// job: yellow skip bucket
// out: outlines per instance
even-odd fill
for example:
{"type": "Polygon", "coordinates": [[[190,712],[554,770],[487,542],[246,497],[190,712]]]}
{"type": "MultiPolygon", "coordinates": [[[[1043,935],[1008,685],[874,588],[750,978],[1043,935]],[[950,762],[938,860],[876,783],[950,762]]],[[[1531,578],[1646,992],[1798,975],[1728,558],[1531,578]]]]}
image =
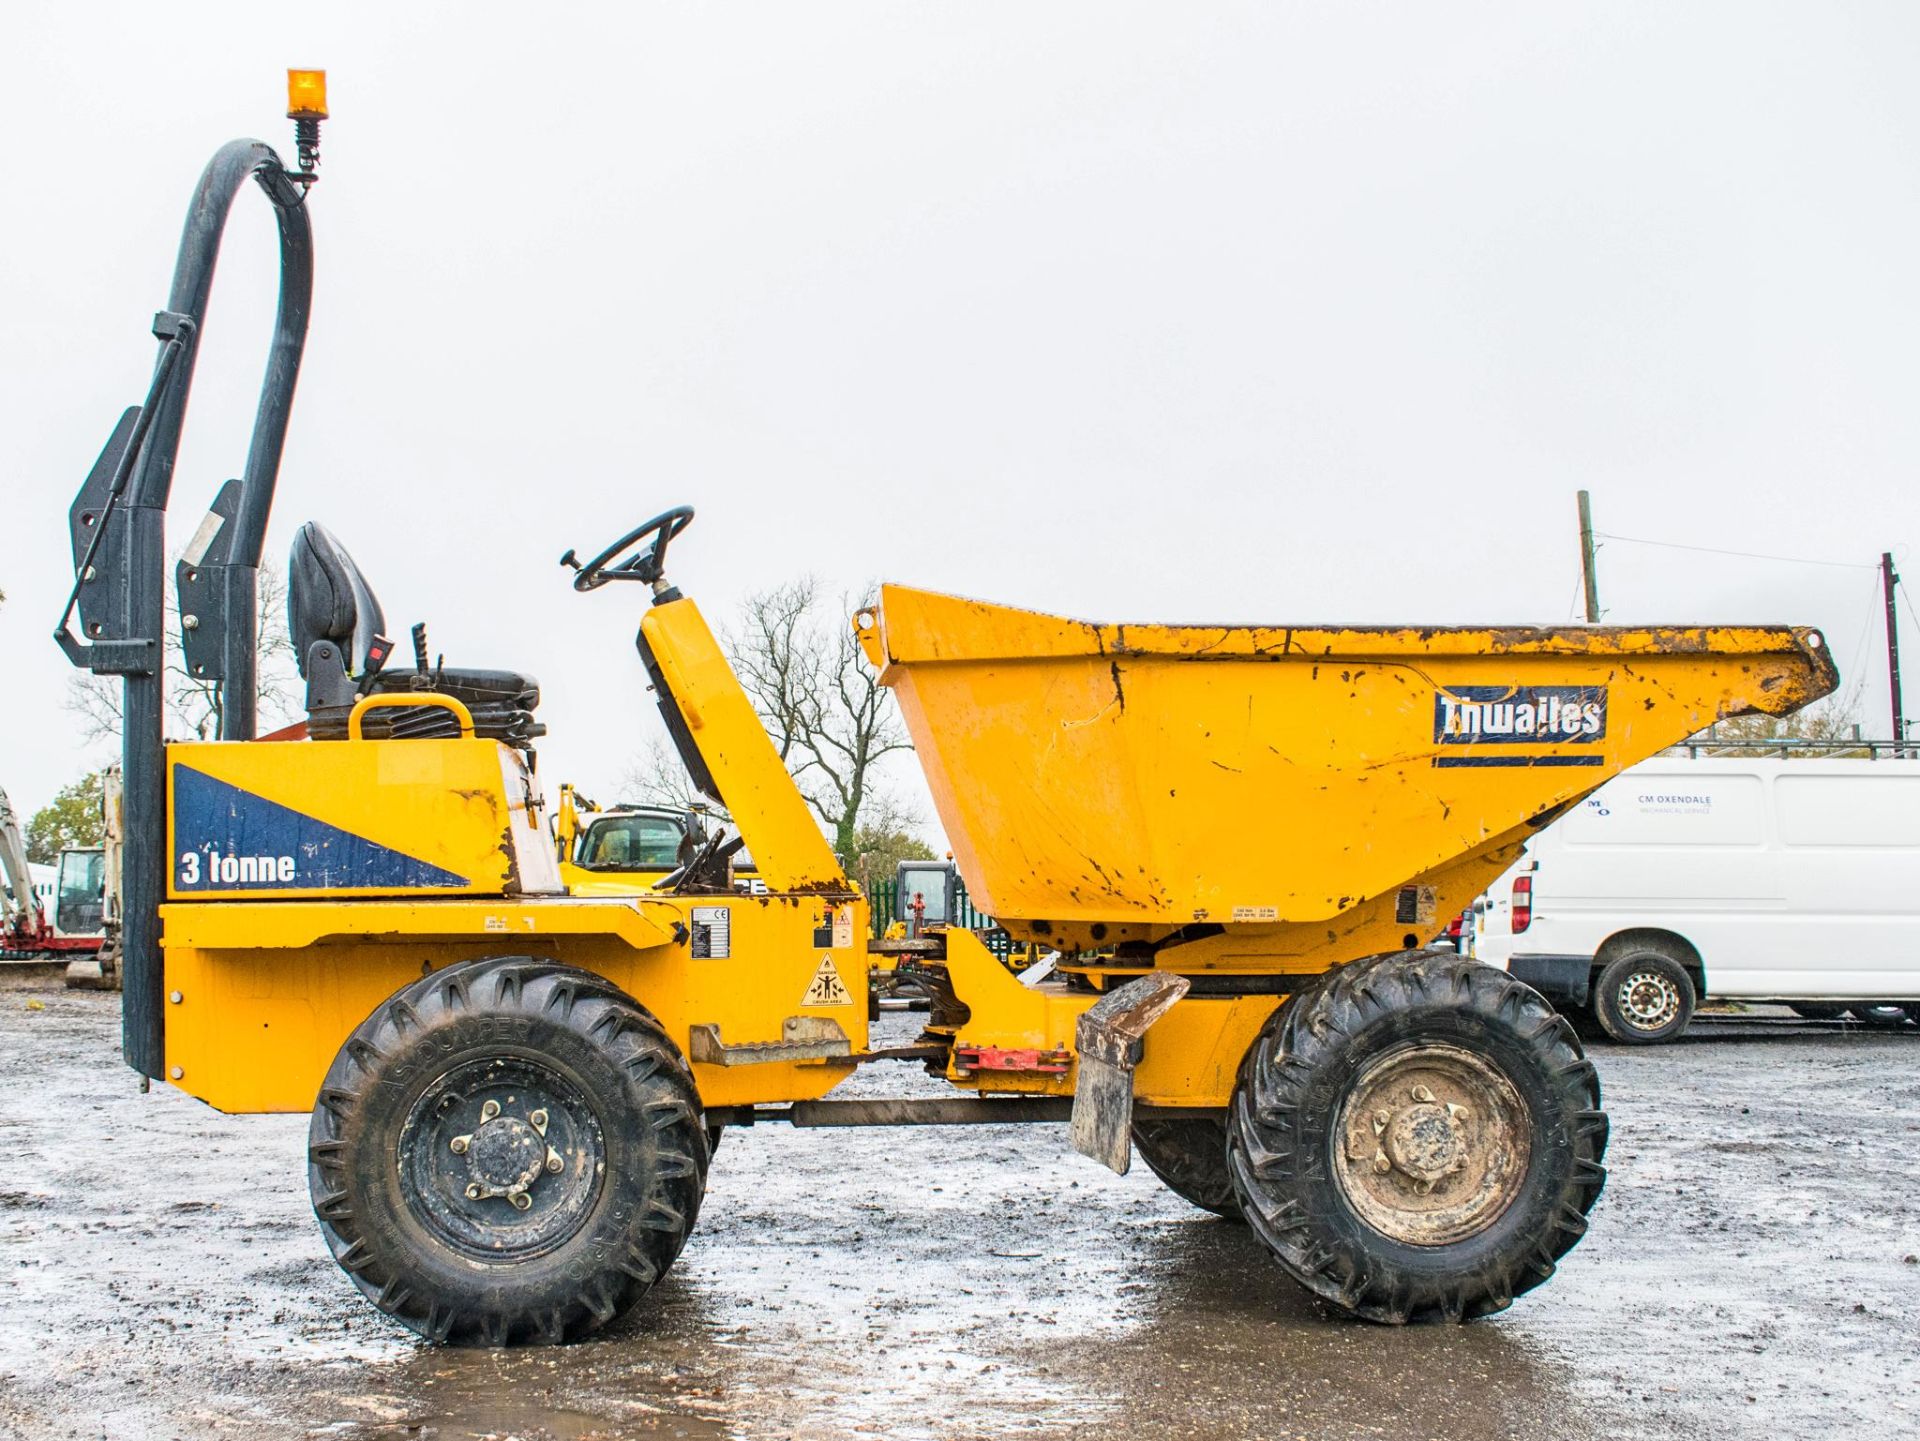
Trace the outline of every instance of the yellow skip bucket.
{"type": "Polygon", "coordinates": [[[1784,627],[1385,628],[1099,625],[893,585],[853,620],[864,651],[898,699],[972,900],[1018,933],[1163,933],[1198,922],[1234,927],[1322,921],[1450,865],[1593,790],[1622,769],[1722,718],[1758,711],[1782,716],[1832,691],[1837,673],[1816,630],[1784,627]]]}

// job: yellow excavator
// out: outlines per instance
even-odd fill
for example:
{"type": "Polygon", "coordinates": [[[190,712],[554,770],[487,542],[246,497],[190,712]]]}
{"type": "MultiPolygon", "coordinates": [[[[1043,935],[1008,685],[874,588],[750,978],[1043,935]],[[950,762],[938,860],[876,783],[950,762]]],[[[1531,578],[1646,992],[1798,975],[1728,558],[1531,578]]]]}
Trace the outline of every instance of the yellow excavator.
{"type": "Polygon", "coordinates": [[[254,580],[308,313],[309,209],[325,90],[296,73],[297,170],[258,141],[223,147],[196,192],[147,401],[124,415],[73,507],[74,590],[58,639],[76,665],[125,678],[125,1056],[132,1067],[227,1112],[311,1112],[308,1180],[331,1254],[373,1305],[435,1341],[492,1344],[573,1338],[619,1315],[657,1282],[695,1229],[716,1127],[1061,1123],[1073,1148],[1123,1171],[1135,1150],[1180,1195],[1245,1220],[1286,1274],[1349,1312],[1380,1322],[1470,1318],[1499,1310],[1552,1275],[1601,1190],[1608,1126],[1597,1077],[1572,1030],[1536,993],[1501,972],[1421,944],[1511,862],[1526,838],[1620,770],[1722,716],[1790,711],[1832,689],[1836,675],[1819,633],[1790,627],[1573,628],[1102,625],[892,585],[851,621],[865,655],[897,697],[972,899],[1014,937],[1072,958],[1032,986],[961,929],[925,960],[935,1007],[913,1045],[875,1048],[868,1032],[869,918],[697,606],[668,576],[694,510],[669,508],[568,567],[582,595],[631,598],[640,658],[692,783],[733,817],[663,882],[624,896],[570,892],[557,865],[532,750],[538,687],[518,670],[390,669],[378,601],[340,543],[314,525],[295,536],[289,611],[308,690],[306,734],[254,735],[254,580]],[[263,190],[280,224],[281,309],[246,474],[223,489],[176,567],[188,654],[225,692],[219,740],[164,743],[159,712],[164,526],[176,445],[225,213],[246,184],[263,190]],[[946,1078],[951,1097],[838,1100],[830,1094],[859,1068],[905,1061],[946,1078]],[[765,892],[744,887],[727,863],[749,846],[765,892]]]}

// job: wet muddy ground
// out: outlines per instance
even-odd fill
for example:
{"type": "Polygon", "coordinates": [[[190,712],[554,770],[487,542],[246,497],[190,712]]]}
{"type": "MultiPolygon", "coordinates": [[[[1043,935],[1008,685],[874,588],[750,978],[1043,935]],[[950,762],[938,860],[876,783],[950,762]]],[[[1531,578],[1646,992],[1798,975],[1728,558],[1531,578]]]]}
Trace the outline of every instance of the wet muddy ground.
{"type": "MultiPolygon", "coordinates": [[[[17,987],[0,992],[0,1435],[29,1437],[466,1438],[968,1437],[1389,1438],[1436,1441],[1506,1438],[1920,1436],[1920,1034],[1778,1019],[1702,1019],[1682,1043],[1649,1051],[1597,1050],[1614,1126],[1609,1182],[1588,1236],[1553,1281],[1499,1318],[1461,1328],[1377,1329],[1337,1318],[1291,1286],[1243,1229],[1188,1208],[1142,1169],[1120,1179],[1069,1152],[1061,1127],[729,1132],[718,1152],[700,1228],[677,1267],[638,1312],[605,1337],[564,1350],[446,1351],[422,1346],[365,1306],[325,1255],[304,1192],[304,1117],[227,1118],[163,1087],[144,1097],[117,1058],[117,997],[17,987]]],[[[930,1083],[903,1066],[861,1078],[862,1089],[899,1092],[930,1083]]]]}

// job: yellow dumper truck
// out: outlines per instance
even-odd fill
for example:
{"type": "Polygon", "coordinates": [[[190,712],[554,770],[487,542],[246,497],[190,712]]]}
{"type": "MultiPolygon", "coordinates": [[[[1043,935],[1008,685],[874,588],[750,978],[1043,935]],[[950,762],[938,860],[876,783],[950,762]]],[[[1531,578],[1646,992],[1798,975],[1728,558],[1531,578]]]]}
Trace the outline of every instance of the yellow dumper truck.
{"type": "Polygon", "coordinates": [[[539,688],[520,672],[391,666],[380,604],[342,546],[313,524],[294,539],[289,618],[308,690],[305,727],[254,735],[254,579],[304,334],[311,272],[308,208],[325,93],[303,78],[297,170],[255,141],[220,150],[195,196],[147,402],[124,415],[73,507],[74,593],[57,635],[75,664],[126,678],[125,1056],[133,1067],[228,1112],[310,1111],[313,1207],[337,1262],[376,1306],[436,1341],[497,1344],[576,1337],[628,1309],[668,1268],[694,1228],[718,1131],[725,1126],[1064,1122],[1075,1147],[1123,1171],[1134,1149],[1180,1195],[1245,1221],[1293,1278],[1357,1315],[1387,1322],[1485,1315],[1552,1275],[1602,1187],[1607,1126],[1596,1077],[1570,1028],[1526,985],[1422,942],[1508,865],[1527,836],[1626,766],[1724,715],[1787,712],[1833,688],[1835,675],[1819,634],[1792,628],[1577,629],[1095,625],[891,585],[853,619],[864,653],[899,700],[971,896],[1017,938],[1061,953],[1054,975],[1028,986],[963,930],[918,964],[937,999],[917,1042],[875,1049],[868,1034],[868,916],[695,604],[668,580],[667,558],[694,512],[668,510],[572,568],[579,591],[639,582],[639,654],[691,779],[738,823],[638,895],[569,894],[557,869],[531,746],[539,688]],[[220,740],[163,742],[159,706],[165,506],[221,225],[248,180],[264,190],[281,224],[281,310],[246,475],[225,487],[175,567],[188,663],[224,687],[220,740]],[[859,1066],[904,1059],[951,1081],[952,1098],[836,1101],[829,1094],[859,1066]],[[729,858],[749,845],[765,889],[736,880],[729,858]]]}

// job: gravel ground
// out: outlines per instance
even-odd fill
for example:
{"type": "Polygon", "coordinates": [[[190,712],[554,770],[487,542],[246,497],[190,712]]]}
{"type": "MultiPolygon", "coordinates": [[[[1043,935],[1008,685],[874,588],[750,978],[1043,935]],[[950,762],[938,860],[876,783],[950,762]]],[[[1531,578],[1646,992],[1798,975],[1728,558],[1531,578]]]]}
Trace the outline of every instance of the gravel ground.
{"type": "MultiPolygon", "coordinates": [[[[1597,1052],[1614,1124],[1609,1180],[1588,1236],[1553,1281],[1499,1318],[1466,1326],[1384,1330],[1338,1319],[1290,1285],[1241,1227],[1205,1216],[1161,1189],[1143,1167],[1121,1179],[1070,1153],[1059,1127],[904,1132],[729,1131],[717,1155],[700,1229],[667,1281],[613,1333],[577,1347],[500,1353],[426,1348],[366,1307],[326,1257],[304,1193],[304,1117],[226,1118],[165,1087],[143,1096],[117,1059],[117,998],[16,984],[0,993],[0,1435],[30,1437],[245,1438],[1017,1437],[1353,1438],[1920,1437],[1920,1034],[1770,1018],[1704,1018],[1673,1047],[1597,1052]]],[[[903,1067],[859,1078],[861,1090],[899,1093],[930,1084],[903,1067]]]]}

